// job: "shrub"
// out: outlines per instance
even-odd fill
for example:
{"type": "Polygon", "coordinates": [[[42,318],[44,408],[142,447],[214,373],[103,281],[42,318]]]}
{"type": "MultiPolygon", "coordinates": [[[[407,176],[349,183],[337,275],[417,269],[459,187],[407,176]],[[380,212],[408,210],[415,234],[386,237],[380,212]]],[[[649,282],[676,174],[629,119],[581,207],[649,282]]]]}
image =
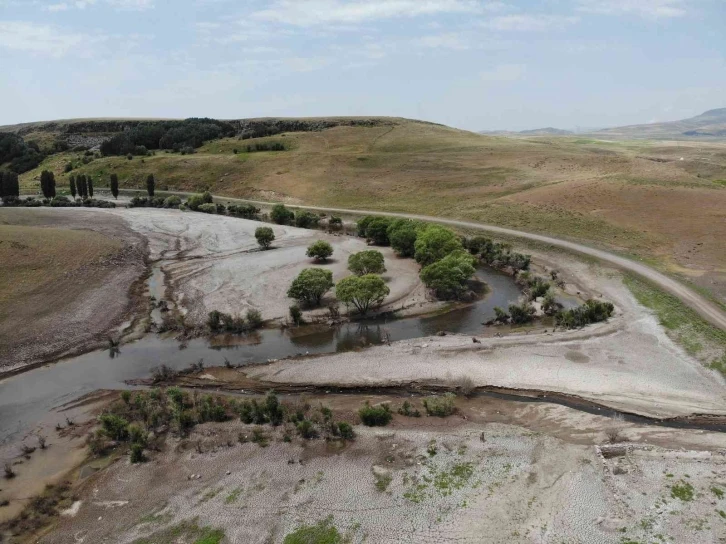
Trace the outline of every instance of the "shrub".
{"type": "Polygon", "coordinates": [[[611,316],[614,311],[614,307],[612,303],[608,302],[602,302],[592,299],[590,299],[580,306],[576,308],[564,311],[561,311],[556,314],[556,325],[566,328],[578,328],[583,327],[589,324],[607,320],[611,316]]]}
{"type": "Polygon", "coordinates": [[[297,421],[296,426],[297,430],[301,437],[308,439],[312,439],[316,437],[318,433],[311,421],[304,419],[301,421],[297,421]]]}
{"type": "Polygon", "coordinates": [[[186,204],[188,208],[196,212],[200,206],[204,204],[210,204],[214,201],[212,196],[209,192],[205,192],[202,194],[193,195],[188,198],[186,204]]]}
{"type": "Polygon", "coordinates": [[[216,214],[217,212],[217,208],[215,204],[211,203],[204,203],[206,204],[201,204],[197,209],[199,212],[211,214],[216,214]]]}
{"type": "Polygon", "coordinates": [[[287,208],[282,204],[277,204],[271,209],[270,217],[272,220],[274,222],[281,225],[286,225],[291,223],[294,219],[295,215],[292,211],[287,208]]]}
{"type": "Polygon", "coordinates": [[[211,331],[215,332],[221,329],[221,316],[222,316],[221,312],[215,310],[208,313],[207,325],[211,331]]]}
{"type": "Polygon", "coordinates": [[[386,246],[390,244],[388,233],[388,228],[390,224],[390,219],[381,217],[378,217],[369,222],[366,229],[365,237],[377,245],[386,246]]]}
{"type": "Polygon", "coordinates": [[[298,305],[293,305],[289,307],[290,317],[295,325],[300,325],[304,323],[301,310],[298,305]]]}
{"type": "Polygon", "coordinates": [[[262,316],[260,311],[256,309],[248,309],[246,313],[246,318],[249,329],[256,329],[260,327],[263,323],[262,316]]]}
{"type": "Polygon", "coordinates": [[[328,226],[330,230],[341,230],[343,226],[343,222],[341,217],[336,216],[331,216],[329,220],[328,221],[328,226]]]}
{"type": "Polygon", "coordinates": [[[228,213],[233,216],[240,217],[248,219],[256,219],[259,217],[260,209],[251,204],[245,205],[240,205],[230,204],[227,208],[228,213]]]}
{"type": "Polygon", "coordinates": [[[268,227],[258,227],[255,231],[255,237],[259,245],[264,249],[268,249],[271,245],[275,238],[274,232],[272,228],[268,227]]]}
{"type": "Polygon", "coordinates": [[[282,544],[343,544],[344,538],[332,523],[332,515],[326,519],[319,522],[315,525],[307,526],[302,526],[285,536],[282,544]]]}
{"type": "Polygon", "coordinates": [[[508,323],[510,318],[509,314],[503,309],[502,308],[497,306],[493,309],[495,313],[495,321],[501,323],[508,323]]]}
{"type": "Polygon", "coordinates": [[[313,306],[319,305],[323,296],[329,289],[333,287],[332,272],[321,268],[308,268],[301,271],[297,278],[293,282],[287,293],[288,297],[295,299],[303,303],[313,306]]]}
{"type": "Polygon", "coordinates": [[[164,199],[163,206],[165,208],[178,209],[182,203],[181,198],[175,195],[172,195],[164,199]]]}
{"type": "Polygon", "coordinates": [[[390,293],[390,290],[381,277],[373,274],[368,274],[363,276],[350,276],[340,281],[336,287],[336,297],[347,306],[352,304],[360,313],[364,315],[371,309],[381,305],[386,296],[390,293]]]}
{"type": "Polygon", "coordinates": [[[556,301],[554,295],[549,291],[544,297],[542,304],[542,309],[545,314],[549,316],[555,315],[562,309],[562,305],[556,301]]]}
{"type": "Polygon", "coordinates": [[[423,266],[431,264],[443,258],[452,252],[462,250],[463,248],[460,238],[451,230],[437,225],[429,225],[419,232],[415,244],[415,259],[423,266]]]}
{"type": "Polygon", "coordinates": [[[323,240],[319,240],[308,246],[306,254],[307,256],[313,258],[317,261],[324,262],[331,256],[333,252],[333,248],[329,242],[323,240]]]}
{"type": "Polygon", "coordinates": [[[317,228],[319,223],[319,216],[308,211],[301,211],[296,214],[295,219],[295,226],[301,228],[309,228],[307,229],[317,228]]]}
{"type": "Polygon", "coordinates": [[[61,195],[52,198],[50,202],[50,207],[66,207],[75,206],[75,203],[70,201],[67,197],[61,195]]]}
{"type": "Polygon", "coordinates": [[[474,263],[474,258],[462,250],[457,250],[443,258],[424,267],[420,273],[421,280],[428,288],[433,290],[439,298],[458,298],[466,290],[467,282],[475,272],[474,263]]]}
{"type": "Polygon", "coordinates": [[[103,431],[110,439],[118,441],[125,441],[128,437],[128,428],[129,422],[125,419],[114,414],[102,414],[99,418],[103,431]]]}
{"type": "Polygon", "coordinates": [[[353,427],[349,423],[345,422],[339,422],[337,425],[339,434],[343,439],[347,440],[351,440],[355,438],[355,433],[353,427]]]}
{"type": "Polygon", "coordinates": [[[144,462],[146,460],[143,453],[144,446],[138,443],[133,443],[130,448],[130,462],[133,464],[144,462]]]}
{"type": "Polygon", "coordinates": [[[359,416],[363,424],[367,426],[385,426],[389,424],[392,419],[392,414],[388,404],[380,404],[372,407],[367,400],[365,404],[359,411],[359,416]]]}
{"type": "Polygon", "coordinates": [[[442,396],[433,396],[423,399],[423,404],[426,411],[429,416],[446,417],[453,414],[456,409],[454,403],[455,395],[452,393],[447,393],[442,396]]]}
{"type": "Polygon", "coordinates": [[[348,262],[348,269],[355,274],[359,276],[370,274],[380,274],[386,271],[383,254],[379,251],[373,250],[366,250],[350,255],[348,262]]]}
{"type": "Polygon", "coordinates": [[[536,312],[533,306],[528,302],[523,302],[521,305],[513,304],[509,305],[509,313],[512,323],[517,324],[524,324],[532,321],[536,312]]]}
{"type": "Polygon", "coordinates": [[[407,399],[398,410],[399,414],[409,417],[420,417],[421,415],[418,409],[415,409],[411,403],[407,399]]]}

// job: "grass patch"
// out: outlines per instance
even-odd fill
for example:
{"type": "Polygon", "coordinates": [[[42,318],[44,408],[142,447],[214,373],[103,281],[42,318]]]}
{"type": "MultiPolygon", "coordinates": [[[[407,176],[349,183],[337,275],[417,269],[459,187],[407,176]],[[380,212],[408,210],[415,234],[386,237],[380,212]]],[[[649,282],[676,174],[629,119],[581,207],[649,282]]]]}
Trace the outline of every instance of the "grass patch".
{"type": "Polygon", "coordinates": [[[702,318],[693,310],[687,307],[675,297],[660,290],[648,282],[630,274],[625,274],[624,283],[633,294],[639,303],[654,311],[660,323],[674,340],[681,345],[690,355],[698,355],[706,351],[712,354],[716,354],[709,363],[709,367],[719,371],[726,376],[726,332],[710,324],[702,318]]]}
{"type": "Polygon", "coordinates": [[[385,492],[392,481],[392,476],[389,474],[380,474],[375,476],[375,486],[377,490],[381,492],[385,492]]]}
{"type": "Polygon", "coordinates": [[[713,494],[719,499],[722,499],[724,496],[724,492],[721,488],[714,486],[713,485],[710,489],[713,494]]]}
{"type": "Polygon", "coordinates": [[[695,494],[693,486],[688,482],[681,481],[671,487],[671,497],[680,499],[680,500],[685,502],[689,502],[693,500],[695,494]]]}
{"type": "Polygon", "coordinates": [[[225,499],[225,504],[231,504],[236,502],[244,489],[241,487],[236,487],[225,499]]]}
{"type": "Polygon", "coordinates": [[[341,544],[345,542],[344,538],[333,524],[333,519],[330,515],[329,517],[321,521],[314,525],[302,526],[285,536],[282,544],[341,544]]]}
{"type": "Polygon", "coordinates": [[[206,526],[200,528],[195,519],[188,521],[184,521],[174,526],[156,532],[152,535],[135,540],[132,544],[175,544],[179,543],[204,544],[219,544],[225,536],[224,531],[206,526]]]}

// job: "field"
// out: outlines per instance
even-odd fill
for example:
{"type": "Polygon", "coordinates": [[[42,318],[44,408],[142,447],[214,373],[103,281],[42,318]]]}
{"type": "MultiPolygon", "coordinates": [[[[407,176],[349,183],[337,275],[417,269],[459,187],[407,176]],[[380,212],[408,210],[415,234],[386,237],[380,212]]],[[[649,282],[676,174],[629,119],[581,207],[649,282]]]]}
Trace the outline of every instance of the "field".
{"type": "Polygon", "coordinates": [[[162,152],[143,158],[107,157],[82,164],[82,154],[70,152],[51,156],[40,167],[21,176],[22,188],[36,193],[41,169],[52,168],[61,186],[67,186],[66,162],[74,163],[74,173],[92,174],[97,186],[106,185],[110,172],[118,173],[123,188],[142,188],[149,172],[157,176],[157,187],[193,191],[209,190],[222,195],[331,206],[367,208],[418,213],[468,219],[590,242],[622,253],[636,255],[712,293],[722,304],[726,299],[726,254],[722,247],[726,209],[726,188],[719,180],[726,179],[726,144],[698,142],[611,142],[582,138],[508,138],[485,136],[441,126],[397,119],[393,125],[372,127],[337,127],[317,132],[288,133],[251,142],[268,140],[285,143],[286,152],[246,152],[247,140],[227,139],[210,142],[189,156],[162,152]]]}

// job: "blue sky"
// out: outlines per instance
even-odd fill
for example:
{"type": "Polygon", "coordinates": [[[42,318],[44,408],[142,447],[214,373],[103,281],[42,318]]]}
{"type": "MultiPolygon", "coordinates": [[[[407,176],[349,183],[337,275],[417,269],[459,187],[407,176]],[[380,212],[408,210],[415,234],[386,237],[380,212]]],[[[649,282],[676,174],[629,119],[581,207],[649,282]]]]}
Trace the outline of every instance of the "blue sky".
{"type": "Polygon", "coordinates": [[[0,0],[0,124],[73,117],[178,117],[205,116],[221,118],[272,116],[387,115],[424,119],[471,130],[502,129],[597,127],[679,119],[726,105],[726,0],[254,0],[0,0]]]}

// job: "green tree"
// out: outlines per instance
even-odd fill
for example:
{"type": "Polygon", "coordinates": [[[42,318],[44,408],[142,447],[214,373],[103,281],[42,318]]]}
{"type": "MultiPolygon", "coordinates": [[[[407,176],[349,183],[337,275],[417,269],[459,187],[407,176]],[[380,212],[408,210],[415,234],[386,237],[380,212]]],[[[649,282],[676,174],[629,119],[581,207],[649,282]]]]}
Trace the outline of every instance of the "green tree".
{"type": "Polygon", "coordinates": [[[415,260],[424,266],[431,264],[443,258],[454,251],[463,249],[461,241],[457,235],[449,229],[436,225],[429,225],[418,234],[415,244],[415,260]]]}
{"type": "Polygon", "coordinates": [[[366,250],[350,255],[348,262],[348,269],[355,274],[359,276],[370,274],[380,274],[386,271],[383,254],[379,251],[375,250],[366,250]]]}
{"type": "Polygon", "coordinates": [[[292,211],[287,208],[282,204],[277,204],[272,208],[270,216],[273,221],[274,222],[281,225],[286,225],[291,223],[294,219],[295,215],[292,211]]]}
{"type": "Polygon", "coordinates": [[[467,281],[475,273],[475,259],[462,249],[451,253],[443,258],[424,267],[420,273],[421,279],[426,286],[434,291],[439,298],[457,298],[466,290],[467,281]]]}
{"type": "Polygon", "coordinates": [[[75,198],[77,193],[75,176],[71,175],[69,179],[70,191],[73,198],[74,200],[75,198]]]}
{"type": "Polygon", "coordinates": [[[1,199],[8,195],[6,195],[6,191],[4,183],[4,174],[1,170],[0,173],[0,199],[1,199]]]}
{"type": "Polygon", "coordinates": [[[87,180],[88,197],[93,198],[93,182],[92,177],[89,176],[87,180]]]}
{"type": "Polygon", "coordinates": [[[389,226],[387,232],[391,246],[400,257],[413,257],[415,253],[415,244],[417,237],[417,233],[420,228],[419,224],[413,221],[406,219],[395,219],[389,226]]]}
{"type": "Polygon", "coordinates": [[[287,295],[289,297],[311,306],[319,305],[323,296],[329,289],[333,287],[332,272],[321,268],[308,268],[301,271],[288,290],[287,295]]]}
{"type": "Polygon", "coordinates": [[[373,308],[379,306],[391,291],[380,276],[370,274],[361,276],[350,276],[340,281],[336,287],[336,297],[347,306],[352,304],[360,313],[364,315],[373,308]]]}
{"type": "Polygon", "coordinates": [[[333,248],[329,242],[323,240],[319,240],[308,246],[306,254],[307,256],[313,258],[317,261],[324,262],[331,256],[333,252],[333,248]]]}
{"type": "Polygon", "coordinates": [[[51,198],[55,197],[55,180],[53,171],[44,170],[41,172],[40,181],[41,191],[45,198],[51,198]]]}
{"type": "Polygon", "coordinates": [[[189,197],[186,203],[190,210],[197,211],[201,205],[205,204],[209,204],[213,203],[213,199],[212,195],[208,192],[204,192],[203,194],[199,194],[193,195],[189,197]]]}
{"type": "Polygon", "coordinates": [[[88,196],[87,191],[86,179],[85,175],[80,175],[76,178],[78,194],[80,198],[84,199],[88,196]]]}
{"type": "Polygon", "coordinates": [[[110,176],[110,188],[111,192],[115,199],[118,197],[119,191],[119,183],[117,174],[113,173],[110,176]]]}
{"type": "Polygon", "coordinates": [[[19,182],[18,175],[16,172],[8,171],[4,173],[4,179],[3,184],[5,188],[6,196],[13,197],[19,197],[20,192],[19,187],[19,182]]]}
{"type": "Polygon", "coordinates": [[[377,245],[386,246],[390,244],[388,233],[388,228],[390,224],[390,219],[381,217],[378,217],[369,222],[366,229],[366,238],[372,241],[377,245]]]}
{"type": "Polygon", "coordinates": [[[268,227],[258,227],[255,231],[255,236],[259,245],[264,249],[268,249],[271,245],[275,238],[272,228],[268,227]]]}
{"type": "Polygon", "coordinates": [[[155,187],[155,182],[154,175],[152,174],[147,175],[146,184],[147,192],[149,197],[154,197],[155,187]]]}
{"type": "Polygon", "coordinates": [[[512,323],[517,324],[522,324],[527,323],[533,320],[536,312],[535,308],[528,302],[524,302],[520,305],[514,304],[509,305],[509,312],[512,323]]]}
{"type": "Polygon", "coordinates": [[[377,218],[375,216],[365,216],[356,222],[357,228],[357,232],[358,236],[362,237],[366,237],[367,228],[370,222],[377,218]]]}

